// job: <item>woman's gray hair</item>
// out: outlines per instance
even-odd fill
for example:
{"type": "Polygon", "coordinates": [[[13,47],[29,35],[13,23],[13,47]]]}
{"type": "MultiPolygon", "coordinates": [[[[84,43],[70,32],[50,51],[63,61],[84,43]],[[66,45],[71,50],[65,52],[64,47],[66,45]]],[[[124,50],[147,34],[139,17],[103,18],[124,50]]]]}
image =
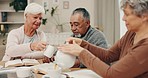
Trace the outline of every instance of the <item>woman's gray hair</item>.
{"type": "Polygon", "coordinates": [[[77,13],[81,13],[82,14],[84,19],[90,21],[90,16],[88,12],[85,8],[78,8],[74,10],[72,14],[73,15],[77,13]]]}
{"type": "Polygon", "coordinates": [[[25,15],[29,13],[32,14],[37,14],[41,13],[43,16],[45,13],[44,7],[43,7],[40,5],[36,3],[31,3],[27,5],[24,12],[24,18],[26,21],[26,16],[25,15]]]}
{"type": "Polygon", "coordinates": [[[126,8],[127,4],[128,5],[133,9],[133,13],[137,15],[138,16],[140,16],[144,14],[148,14],[148,0],[122,0],[121,3],[121,7],[122,9],[126,8]]]}

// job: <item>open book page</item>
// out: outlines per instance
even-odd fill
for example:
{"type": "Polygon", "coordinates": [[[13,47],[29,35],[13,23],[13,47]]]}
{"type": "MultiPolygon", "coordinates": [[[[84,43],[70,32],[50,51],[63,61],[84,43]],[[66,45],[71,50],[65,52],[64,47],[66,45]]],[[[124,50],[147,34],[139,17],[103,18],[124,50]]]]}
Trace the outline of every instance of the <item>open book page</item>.
{"type": "Polygon", "coordinates": [[[34,65],[36,66],[31,66],[31,70],[35,73],[38,73],[47,74],[47,71],[50,63],[43,63],[45,64],[34,65]]]}
{"type": "Polygon", "coordinates": [[[8,61],[5,63],[5,67],[13,67],[18,66],[22,66],[23,64],[21,60],[22,59],[15,59],[17,60],[12,60],[8,61]]]}
{"type": "Polygon", "coordinates": [[[6,62],[5,65],[5,67],[10,67],[23,66],[30,66],[40,64],[38,61],[39,60],[31,59],[22,59],[24,60],[18,59],[14,59],[16,60],[11,60],[6,62]]]}
{"type": "Polygon", "coordinates": [[[37,65],[31,67],[31,69],[34,73],[38,73],[47,74],[49,70],[51,70],[55,69],[55,70],[59,68],[60,67],[55,65],[57,64],[51,63],[46,63],[37,65]]]}
{"type": "Polygon", "coordinates": [[[24,65],[36,65],[41,64],[37,61],[39,60],[33,59],[23,59],[22,61],[24,65]]]}
{"type": "Polygon", "coordinates": [[[67,73],[70,77],[79,78],[103,78],[91,70],[87,69],[79,69],[81,70],[76,70],[69,72],[65,72],[66,75],[67,73]]]}

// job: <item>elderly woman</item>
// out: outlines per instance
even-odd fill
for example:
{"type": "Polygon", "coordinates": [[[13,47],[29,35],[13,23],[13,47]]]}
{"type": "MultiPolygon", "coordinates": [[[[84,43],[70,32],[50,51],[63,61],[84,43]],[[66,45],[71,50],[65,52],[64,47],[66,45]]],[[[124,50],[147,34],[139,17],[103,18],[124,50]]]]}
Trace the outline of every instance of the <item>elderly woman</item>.
{"type": "Polygon", "coordinates": [[[38,59],[43,58],[44,56],[42,51],[46,48],[47,43],[46,42],[46,37],[44,33],[37,30],[40,26],[42,18],[45,12],[43,7],[38,4],[34,3],[29,4],[25,9],[24,16],[25,21],[24,25],[19,28],[13,30],[9,32],[7,39],[6,52],[2,60],[2,61],[6,61],[17,58],[21,58],[38,59]]]}
{"type": "Polygon", "coordinates": [[[122,8],[124,12],[123,20],[125,21],[126,25],[126,26],[128,30],[124,36],[114,45],[109,49],[103,49],[99,47],[97,47],[83,40],[76,38],[68,38],[67,41],[72,44],[65,44],[58,47],[59,49],[60,50],[66,53],[68,53],[72,55],[78,56],[82,63],[90,69],[94,71],[98,74],[104,78],[148,78],[148,0],[122,0],[122,8]],[[108,63],[115,62],[114,64],[110,66],[105,63],[106,62],[108,63]]]}

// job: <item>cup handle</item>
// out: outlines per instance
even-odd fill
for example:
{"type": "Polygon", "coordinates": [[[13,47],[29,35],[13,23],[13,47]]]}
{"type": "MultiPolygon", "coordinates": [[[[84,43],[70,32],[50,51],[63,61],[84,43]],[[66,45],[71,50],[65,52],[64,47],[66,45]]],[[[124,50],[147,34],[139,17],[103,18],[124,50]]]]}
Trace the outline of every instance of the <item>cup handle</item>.
{"type": "Polygon", "coordinates": [[[32,70],[31,69],[31,74],[30,78],[36,78],[36,77],[32,70]]]}
{"type": "Polygon", "coordinates": [[[75,77],[70,77],[68,74],[62,73],[61,74],[66,77],[63,78],[73,78],[75,77]]]}

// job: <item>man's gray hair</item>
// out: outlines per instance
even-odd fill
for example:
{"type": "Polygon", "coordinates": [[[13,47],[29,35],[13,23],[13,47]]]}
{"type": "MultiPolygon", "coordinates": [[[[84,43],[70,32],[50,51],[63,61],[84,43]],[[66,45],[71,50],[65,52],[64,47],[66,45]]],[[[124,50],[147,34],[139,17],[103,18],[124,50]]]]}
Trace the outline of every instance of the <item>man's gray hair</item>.
{"type": "Polygon", "coordinates": [[[25,15],[29,13],[32,14],[37,14],[41,13],[43,16],[45,13],[44,7],[43,7],[40,5],[36,3],[31,3],[27,5],[24,12],[24,18],[26,21],[26,16],[25,15]]]}
{"type": "Polygon", "coordinates": [[[82,14],[84,19],[90,21],[90,16],[88,12],[85,8],[78,8],[74,10],[72,14],[73,15],[77,13],[81,13],[82,14]]]}
{"type": "Polygon", "coordinates": [[[144,14],[148,14],[148,0],[122,0],[121,3],[121,8],[123,9],[128,5],[133,9],[133,13],[139,16],[143,15],[144,14]]]}

